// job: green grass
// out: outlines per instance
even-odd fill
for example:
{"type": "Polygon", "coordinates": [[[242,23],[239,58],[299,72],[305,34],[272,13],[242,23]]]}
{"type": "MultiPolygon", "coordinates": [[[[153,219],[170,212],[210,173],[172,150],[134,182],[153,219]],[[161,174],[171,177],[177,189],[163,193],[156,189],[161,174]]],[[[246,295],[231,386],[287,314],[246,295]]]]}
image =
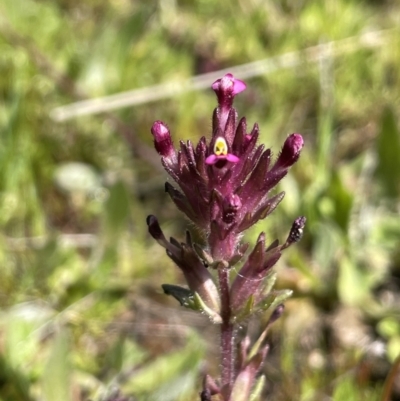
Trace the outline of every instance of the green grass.
{"type": "Polygon", "coordinates": [[[302,242],[288,252],[278,268],[278,287],[295,290],[281,323],[270,334],[272,350],[265,367],[268,400],[382,400],[382,390],[391,365],[400,354],[400,256],[399,252],[400,148],[400,53],[398,25],[400,7],[397,3],[354,0],[318,1],[186,1],[132,2],[125,0],[48,1],[2,0],[0,10],[0,401],[52,401],[105,400],[116,388],[138,400],[196,400],[203,372],[218,373],[218,337],[206,319],[187,312],[161,292],[161,283],[183,284],[183,280],[162,249],[147,236],[145,216],[156,213],[167,234],[183,239],[186,223],[162,190],[166,176],[159,168],[158,154],[152,150],[151,125],[158,118],[168,123],[176,142],[210,135],[210,120],[215,101],[211,90],[192,92],[146,104],[58,122],[49,117],[53,109],[73,102],[168,82],[182,81],[198,74],[231,67],[334,41],[336,50],[344,49],[341,40],[371,31],[391,29],[380,46],[370,47],[357,43],[351,52],[336,54],[321,64],[313,60],[246,80],[248,87],[236,104],[239,114],[247,117],[249,126],[257,121],[261,128],[261,140],[277,154],[284,137],[293,131],[304,134],[305,146],[301,159],[281,185],[288,194],[275,214],[245,235],[251,241],[264,229],[270,238],[284,239],[295,216],[307,215],[307,229],[302,242]]]}

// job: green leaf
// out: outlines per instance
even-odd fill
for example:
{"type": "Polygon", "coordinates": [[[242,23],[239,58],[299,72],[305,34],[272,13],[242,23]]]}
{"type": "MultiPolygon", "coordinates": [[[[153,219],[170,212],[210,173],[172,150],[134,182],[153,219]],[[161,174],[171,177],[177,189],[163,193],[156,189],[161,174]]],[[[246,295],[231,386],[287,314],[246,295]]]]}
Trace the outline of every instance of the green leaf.
{"type": "Polygon", "coordinates": [[[0,328],[4,330],[5,336],[4,342],[5,354],[11,367],[16,368],[20,368],[24,371],[29,363],[30,365],[37,355],[39,348],[40,336],[41,330],[45,325],[49,323],[54,316],[54,311],[43,304],[38,302],[27,302],[16,305],[6,313],[0,316],[0,328]]]}
{"type": "Polygon", "coordinates": [[[200,296],[196,291],[194,294],[194,298],[197,309],[198,310],[207,315],[213,323],[217,324],[222,323],[222,319],[220,315],[216,312],[207,306],[203,301],[200,296]]]}
{"type": "Polygon", "coordinates": [[[275,272],[271,272],[265,279],[264,283],[264,287],[262,293],[266,296],[270,293],[275,284],[277,277],[277,273],[275,272]]]}
{"type": "Polygon", "coordinates": [[[266,311],[266,310],[275,308],[277,306],[282,303],[293,294],[293,291],[289,289],[283,289],[285,290],[274,291],[269,294],[264,300],[260,302],[258,306],[260,306],[262,310],[266,311]]]}
{"type": "Polygon", "coordinates": [[[70,366],[68,358],[69,354],[69,348],[67,331],[65,329],[61,329],[54,340],[50,356],[47,363],[43,376],[42,383],[43,393],[45,401],[72,401],[70,375],[70,366]]]}
{"type": "Polygon", "coordinates": [[[132,393],[146,396],[139,398],[154,401],[175,401],[185,392],[193,389],[197,377],[200,364],[203,358],[204,350],[202,343],[197,335],[190,336],[186,347],[175,352],[165,355],[159,357],[152,362],[137,371],[123,387],[123,393],[132,393]]]}
{"type": "Polygon", "coordinates": [[[165,294],[173,296],[180,304],[182,306],[184,306],[191,309],[195,309],[194,294],[192,291],[183,287],[178,286],[169,284],[163,284],[162,287],[165,294]]]}
{"type": "Polygon", "coordinates": [[[236,313],[235,314],[233,318],[234,322],[237,323],[248,317],[253,313],[254,309],[254,295],[251,295],[247,300],[244,306],[236,313]]]}
{"type": "Polygon", "coordinates": [[[386,196],[393,198],[399,196],[400,192],[400,134],[396,122],[395,115],[390,107],[386,107],[381,118],[381,127],[377,142],[378,163],[376,173],[380,180],[381,180],[382,188],[386,196]]]}
{"type": "Polygon", "coordinates": [[[1,389],[0,400],[3,401],[13,400],[24,401],[33,401],[29,394],[29,381],[27,377],[19,370],[12,367],[7,359],[5,355],[0,354],[0,377],[1,389]]]}
{"type": "Polygon", "coordinates": [[[257,380],[251,393],[249,401],[261,401],[262,391],[263,390],[266,382],[266,378],[265,375],[261,375],[257,380]]]}
{"type": "Polygon", "coordinates": [[[400,335],[400,322],[394,317],[389,316],[383,319],[378,323],[377,328],[379,334],[386,338],[389,338],[393,336],[400,335]]]}
{"type": "MultiPolygon", "coordinates": [[[[288,289],[284,289],[286,290],[274,291],[269,295],[257,306],[260,307],[260,310],[266,310],[270,309],[273,310],[277,306],[283,303],[286,299],[292,295],[293,291],[288,289]]],[[[260,335],[257,340],[253,345],[248,355],[248,360],[250,359],[258,353],[266,337],[267,333],[269,329],[269,325],[268,322],[263,331],[260,335]]]]}
{"type": "Polygon", "coordinates": [[[173,296],[181,305],[187,308],[204,313],[210,318],[213,323],[221,323],[221,316],[216,312],[206,305],[197,292],[193,292],[183,287],[167,284],[163,284],[162,287],[165,293],[165,294],[173,296]]]}
{"type": "Polygon", "coordinates": [[[320,274],[326,274],[331,271],[334,262],[337,254],[337,250],[341,248],[343,243],[340,229],[336,225],[325,223],[326,224],[318,223],[314,227],[314,231],[315,241],[314,239],[312,258],[317,264],[321,272],[320,274]]]}
{"type": "Polygon", "coordinates": [[[333,401],[344,401],[342,400],[351,401],[359,401],[359,396],[358,387],[352,378],[345,377],[345,378],[337,382],[337,384],[334,390],[333,397],[332,396],[333,401]]]}
{"type": "Polygon", "coordinates": [[[397,360],[400,356],[400,335],[396,336],[395,336],[390,339],[387,345],[387,354],[388,358],[392,363],[397,360]]]}
{"type": "Polygon", "coordinates": [[[333,215],[332,217],[336,223],[342,228],[343,232],[347,233],[348,229],[353,202],[354,197],[344,185],[342,178],[338,171],[334,171],[329,187],[327,192],[329,197],[333,202],[334,206],[333,215]]]}
{"type": "Polygon", "coordinates": [[[357,266],[355,263],[345,256],[343,256],[340,263],[338,281],[338,291],[341,301],[350,305],[358,305],[365,300],[369,293],[369,287],[367,277],[357,266]]]}
{"type": "Polygon", "coordinates": [[[119,181],[112,186],[109,190],[109,198],[108,198],[105,206],[106,212],[106,218],[107,228],[111,231],[111,235],[116,233],[120,231],[127,222],[130,214],[130,209],[129,194],[124,184],[119,181]]]}

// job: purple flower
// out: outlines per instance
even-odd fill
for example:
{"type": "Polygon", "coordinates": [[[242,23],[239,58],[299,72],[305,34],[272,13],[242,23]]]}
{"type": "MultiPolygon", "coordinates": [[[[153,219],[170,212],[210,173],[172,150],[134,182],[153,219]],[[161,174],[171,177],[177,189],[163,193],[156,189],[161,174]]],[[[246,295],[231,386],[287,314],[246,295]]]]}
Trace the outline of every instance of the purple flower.
{"type": "Polygon", "coordinates": [[[163,166],[179,187],[167,183],[166,190],[178,208],[196,225],[207,234],[213,258],[217,260],[228,260],[234,255],[240,233],[267,216],[274,210],[283,198],[284,193],[271,195],[271,191],[287,173],[288,169],[297,161],[304,142],[300,134],[293,134],[288,137],[277,160],[273,163],[270,149],[265,149],[263,145],[257,145],[259,130],[257,123],[248,133],[245,117],[238,122],[236,110],[232,107],[234,96],[245,89],[245,84],[228,73],[212,85],[218,100],[218,107],[214,110],[211,142],[207,143],[203,136],[195,147],[191,142],[180,141],[180,150],[174,150],[169,129],[160,121],[155,122],[152,129],[156,149],[162,157],[163,166]]]}
{"type": "Polygon", "coordinates": [[[162,121],[156,121],[151,128],[156,150],[160,154],[163,167],[177,184],[165,183],[165,189],[175,204],[204,235],[205,247],[194,243],[188,231],[185,242],[179,242],[173,238],[167,241],[156,218],[150,215],[147,220],[149,231],[183,273],[189,289],[171,285],[163,285],[164,292],[175,297],[182,305],[206,313],[214,323],[221,323],[221,382],[214,382],[209,376],[204,382],[200,400],[207,401],[217,394],[225,401],[248,399],[257,374],[261,368],[269,347],[257,341],[258,350],[247,351],[248,346],[243,341],[239,353],[239,363],[235,365],[234,337],[236,326],[255,312],[275,308],[268,325],[272,324],[284,312],[282,303],[291,291],[271,291],[274,278],[270,271],[280,258],[283,250],[301,239],[306,218],[300,217],[295,220],[285,242],[281,246],[277,240],[267,246],[264,232],[260,234],[254,248],[245,256],[249,244],[240,243],[242,232],[272,213],[284,197],[283,191],[272,195],[272,191],[299,157],[304,143],[301,134],[294,133],[288,136],[277,158],[273,159],[271,151],[258,143],[259,129],[257,123],[248,131],[245,117],[239,120],[233,105],[234,97],[247,87],[243,81],[234,78],[232,74],[227,74],[211,86],[217,96],[218,104],[213,113],[211,139],[201,138],[196,146],[189,142],[180,141],[179,149],[175,149],[168,127],[162,121]],[[230,269],[243,259],[242,266],[237,269],[230,269]],[[230,275],[233,270],[238,271],[232,281],[230,275]],[[210,268],[216,269],[215,275],[210,268]]]}
{"type": "Polygon", "coordinates": [[[232,107],[234,96],[246,89],[246,84],[242,81],[234,78],[232,74],[228,73],[222,78],[217,80],[213,83],[212,88],[215,92],[217,96],[219,105],[217,109],[217,113],[219,114],[219,122],[221,131],[224,131],[225,125],[230,111],[232,107]]]}
{"type": "Polygon", "coordinates": [[[211,165],[215,164],[219,161],[224,160],[234,163],[237,163],[240,159],[236,156],[230,153],[228,153],[228,145],[225,139],[221,136],[216,138],[214,143],[213,150],[213,154],[212,154],[206,158],[205,163],[211,165]]]}
{"type": "Polygon", "coordinates": [[[217,94],[220,103],[223,103],[229,95],[234,96],[239,93],[246,89],[246,84],[242,81],[234,78],[232,74],[228,73],[222,78],[218,79],[212,84],[212,88],[217,94]]]}

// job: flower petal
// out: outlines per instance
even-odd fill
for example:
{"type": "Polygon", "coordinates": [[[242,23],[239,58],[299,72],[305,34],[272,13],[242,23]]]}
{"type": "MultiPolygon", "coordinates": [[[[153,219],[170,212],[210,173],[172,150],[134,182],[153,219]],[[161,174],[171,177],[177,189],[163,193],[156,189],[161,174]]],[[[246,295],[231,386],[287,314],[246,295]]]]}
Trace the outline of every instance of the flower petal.
{"type": "Polygon", "coordinates": [[[210,165],[215,164],[218,160],[219,158],[214,154],[213,154],[209,156],[205,159],[205,163],[210,165]]]}
{"type": "Polygon", "coordinates": [[[232,154],[228,153],[226,156],[226,159],[231,162],[234,163],[235,163],[239,162],[240,158],[232,154]]]}

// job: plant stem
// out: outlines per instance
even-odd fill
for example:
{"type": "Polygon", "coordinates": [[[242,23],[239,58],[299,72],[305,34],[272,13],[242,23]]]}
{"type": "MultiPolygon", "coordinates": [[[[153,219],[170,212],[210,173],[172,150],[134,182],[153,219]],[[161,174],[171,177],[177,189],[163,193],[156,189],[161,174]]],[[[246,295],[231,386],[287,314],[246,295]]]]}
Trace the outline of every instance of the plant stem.
{"type": "Polygon", "coordinates": [[[391,393],[392,393],[396,378],[396,374],[400,371],[400,356],[398,356],[396,360],[394,362],[385,381],[381,401],[390,401],[391,397],[391,393]]]}
{"type": "Polygon", "coordinates": [[[219,280],[221,295],[221,315],[222,319],[221,330],[221,383],[222,387],[226,386],[226,394],[230,395],[234,379],[234,363],[235,359],[234,350],[234,342],[235,330],[234,326],[231,322],[231,313],[229,287],[229,270],[225,268],[219,268],[219,280]]]}

